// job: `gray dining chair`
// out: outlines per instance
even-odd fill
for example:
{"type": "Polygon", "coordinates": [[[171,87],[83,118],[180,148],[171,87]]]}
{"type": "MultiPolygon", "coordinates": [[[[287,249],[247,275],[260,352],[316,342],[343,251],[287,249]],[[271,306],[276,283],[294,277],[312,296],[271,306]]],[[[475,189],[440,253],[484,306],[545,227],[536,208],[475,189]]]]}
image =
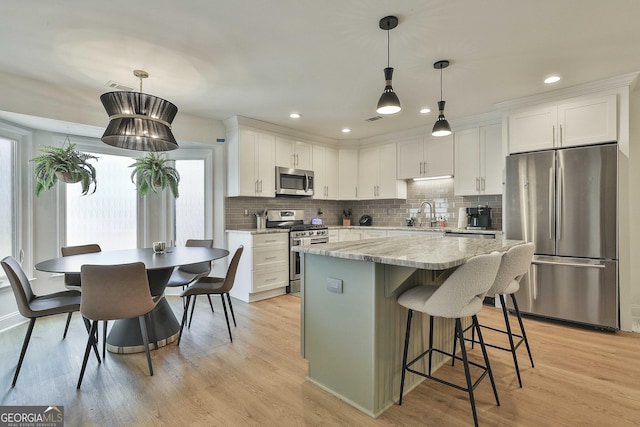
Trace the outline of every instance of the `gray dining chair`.
{"type": "MultiPolygon", "coordinates": [[[[6,274],[15,297],[20,314],[30,320],[12,383],[12,387],[15,387],[37,318],[58,314],[69,313],[80,310],[81,294],[77,291],[70,290],[44,295],[38,295],[34,294],[29,281],[18,261],[11,256],[7,256],[0,262],[6,274]]],[[[93,348],[100,364],[101,362],[94,344],[93,348]]]]}
{"type": "Polygon", "coordinates": [[[189,321],[190,326],[194,311],[196,299],[198,295],[220,295],[227,325],[230,341],[233,342],[225,300],[226,296],[233,319],[234,326],[236,326],[235,317],[229,293],[234,284],[239,261],[244,249],[241,244],[236,251],[230,263],[225,277],[204,277],[199,279],[182,292],[181,297],[186,299],[177,345],[179,345],[183,331],[187,318],[189,304],[193,296],[193,301],[191,305],[191,317],[189,321]]]}
{"type": "MultiPolygon", "coordinates": [[[[66,246],[61,248],[61,253],[63,257],[81,254],[101,252],[101,247],[97,244],[84,244],[86,245],[66,246]]],[[[70,290],[80,291],[81,283],[79,273],[65,273],[64,280],[65,287],[70,290]]],[[[65,338],[69,327],[72,316],[72,311],[68,315],[64,333],[65,338]]],[[[104,328],[105,340],[106,338],[106,333],[107,325],[105,321],[104,328]]],[[[103,359],[105,355],[104,343],[103,346],[103,359]]],[[[88,331],[89,329],[88,322],[85,322],[88,331]]]]}
{"type": "Polygon", "coordinates": [[[91,329],[89,334],[77,387],[79,390],[83,379],[91,347],[95,342],[98,321],[138,318],[148,363],[149,373],[153,375],[146,321],[147,316],[156,306],[160,298],[155,300],[151,295],[145,265],[142,261],[136,263],[112,265],[83,265],[81,270],[82,294],[80,305],[80,311],[83,316],[91,321],[91,329]]]}
{"type": "MultiPolygon", "coordinates": [[[[175,268],[171,275],[167,284],[168,288],[177,287],[181,287],[183,291],[190,284],[199,278],[207,276],[211,272],[212,266],[211,260],[206,262],[203,262],[185,265],[175,268]]],[[[186,247],[200,247],[213,248],[213,239],[188,239],[185,244],[186,247]]],[[[214,311],[212,301],[208,295],[209,302],[212,312],[214,311]]]]}

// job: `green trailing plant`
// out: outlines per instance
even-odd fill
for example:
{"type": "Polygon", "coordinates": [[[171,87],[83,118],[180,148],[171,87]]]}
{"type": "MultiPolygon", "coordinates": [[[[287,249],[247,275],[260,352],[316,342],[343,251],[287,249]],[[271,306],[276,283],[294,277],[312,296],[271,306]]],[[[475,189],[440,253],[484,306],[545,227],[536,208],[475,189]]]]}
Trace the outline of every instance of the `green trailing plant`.
{"type": "Polygon", "coordinates": [[[136,160],[134,164],[130,165],[134,169],[131,175],[131,180],[136,186],[139,193],[143,196],[147,194],[150,190],[157,194],[157,188],[162,190],[169,188],[175,198],[179,198],[178,184],[179,186],[180,176],[177,170],[166,163],[169,161],[164,155],[150,152],[147,156],[136,160]]]}
{"type": "Polygon", "coordinates": [[[97,188],[96,170],[89,160],[98,160],[96,156],[81,152],[75,149],[75,144],[70,143],[63,147],[41,146],[39,150],[42,154],[30,160],[35,164],[34,176],[35,180],[35,194],[39,197],[41,193],[49,189],[59,180],[66,183],[75,183],[80,182],[82,186],[82,195],[93,194],[97,188]]]}

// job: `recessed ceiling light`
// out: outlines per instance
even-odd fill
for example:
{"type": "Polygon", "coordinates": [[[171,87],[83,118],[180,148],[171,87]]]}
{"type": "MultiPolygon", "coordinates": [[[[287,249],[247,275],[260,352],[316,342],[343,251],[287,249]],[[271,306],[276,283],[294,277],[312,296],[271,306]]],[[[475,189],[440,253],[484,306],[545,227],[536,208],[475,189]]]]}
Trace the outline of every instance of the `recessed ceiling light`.
{"type": "Polygon", "coordinates": [[[561,79],[560,76],[554,75],[547,77],[544,81],[545,84],[550,84],[558,82],[561,79]]]}
{"type": "Polygon", "coordinates": [[[302,117],[302,115],[298,113],[292,113],[288,116],[293,119],[297,119],[302,117]]]}
{"type": "Polygon", "coordinates": [[[422,114],[426,114],[431,112],[430,108],[425,108],[427,107],[420,109],[419,113],[420,112],[422,114]]]}
{"type": "Polygon", "coordinates": [[[351,129],[349,128],[344,128],[340,131],[342,131],[342,133],[347,133],[351,132],[351,129]]]}

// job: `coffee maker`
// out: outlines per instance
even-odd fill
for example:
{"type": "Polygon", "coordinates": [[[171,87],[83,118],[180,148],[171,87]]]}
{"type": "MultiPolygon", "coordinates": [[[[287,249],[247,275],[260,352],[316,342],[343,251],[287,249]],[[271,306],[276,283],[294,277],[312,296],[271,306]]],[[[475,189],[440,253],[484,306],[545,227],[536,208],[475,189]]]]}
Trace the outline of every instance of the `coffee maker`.
{"type": "Polygon", "coordinates": [[[466,208],[467,214],[467,229],[479,229],[477,230],[491,229],[491,208],[485,205],[481,205],[471,208],[466,208]]]}

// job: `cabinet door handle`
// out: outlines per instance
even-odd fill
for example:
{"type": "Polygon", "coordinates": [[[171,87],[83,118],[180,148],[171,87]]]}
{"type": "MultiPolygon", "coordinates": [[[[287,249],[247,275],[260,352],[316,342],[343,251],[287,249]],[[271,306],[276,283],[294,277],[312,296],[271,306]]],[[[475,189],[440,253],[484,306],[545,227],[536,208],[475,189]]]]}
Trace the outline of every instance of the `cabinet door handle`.
{"type": "Polygon", "coordinates": [[[276,256],[271,256],[269,257],[265,257],[265,260],[270,260],[275,259],[278,257],[276,256]]]}
{"type": "Polygon", "coordinates": [[[560,133],[559,138],[559,142],[561,146],[563,142],[563,127],[561,124],[559,127],[560,133]]]}
{"type": "Polygon", "coordinates": [[[424,161],[423,174],[425,174],[426,176],[427,172],[427,168],[428,164],[427,161],[424,161]]]}
{"type": "Polygon", "coordinates": [[[480,189],[479,177],[476,177],[476,191],[479,191],[480,189]]]}
{"type": "Polygon", "coordinates": [[[484,191],[485,189],[485,178],[483,177],[479,178],[481,179],[481,190],[484,191]]]}
{"type": "Polygon", "coordinates": [[[259,182],[259,192],[262,193],[262,179],[260,179],[259,182]]]}
{"type": "Polygon", "coordinates": [[[357,199],[358,195],[358,189],[356,185],[355,190],[355,196],[357,199]]]}
{"type": "Polygon", "coordinates": [[[258,193],[258,180],[256,180],[254,184],[254,187],[255,193],[258,193]]]}
{"type": "Polygon", "coordinates": [[[555,146],[556,144],[555,131],[556,133],[555,129],[555,125],[553,125],[552,128],[552,146],[556,147],[555,146]]]}
{"type": "Polygon", "coordinates": [[[420,170],[419,174],[422,175],[423,173],[423,163],[425,162],[420,162],[420,170]]]}

